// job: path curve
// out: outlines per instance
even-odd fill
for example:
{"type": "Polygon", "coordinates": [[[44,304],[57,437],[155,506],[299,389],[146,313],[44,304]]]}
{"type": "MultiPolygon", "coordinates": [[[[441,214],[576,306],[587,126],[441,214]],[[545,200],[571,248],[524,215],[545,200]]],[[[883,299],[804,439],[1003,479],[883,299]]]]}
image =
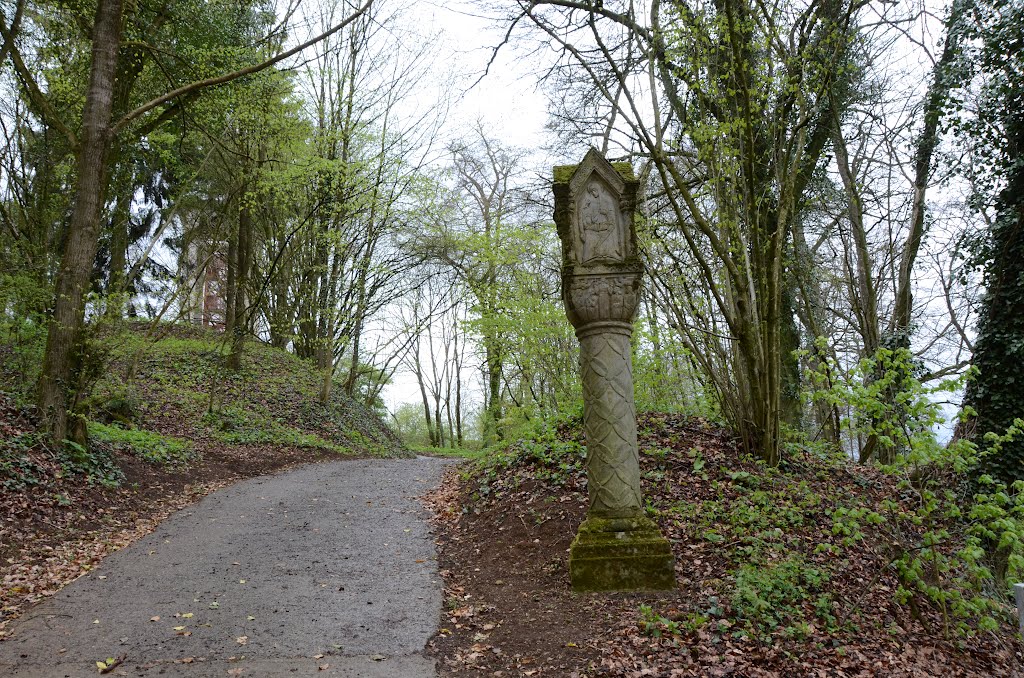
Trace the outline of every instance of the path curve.
{"type": "Polygon", "coordinates": [[[436,676],[433,661],[422,655],[426,643],[435,631],[443,598],[434,544],[417,497],[437,485],[446,460],[423,457],[410,460],[350,460],[310,465],[291,472],[239,482],[166,519],[152,534],[106,558],[96,570],[81,578],[13,624],[10,638],[0,643],[0,675],[24,677],[98,676],[96,662],[111,657],[127,657],[108,675],[184,677],[227,676],[338,676],[423,678],[436,676]]]}

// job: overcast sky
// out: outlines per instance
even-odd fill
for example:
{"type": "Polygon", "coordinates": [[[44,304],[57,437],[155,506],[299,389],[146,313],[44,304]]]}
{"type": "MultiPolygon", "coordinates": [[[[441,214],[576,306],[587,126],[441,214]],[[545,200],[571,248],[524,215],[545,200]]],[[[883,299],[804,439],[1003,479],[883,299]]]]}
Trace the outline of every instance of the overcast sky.
{"type": "MultiPolygon", "coordinates": [[[[421,21],[418,30],[431,35],[439,30],[444,34],[436,41],[435,66],[439,82],[449,73],[456,73],[461,83],[454,95],[445,130],[445,136],[451,139],[467,136],[472,126],[479,120],[491,137],[506,146],[514,146],[531,151],[532,160],[539,167],[550,165],[542,150],[548,141],[545,135],[546,107],[544,95],[538,88],[536,75],[517,60],[513,48],[502,49],[488,70],[494,47],[501,42],[502,33],[469,2],[444,2],[438,1],[416,2],[415,13],[421,21]]],[[[420,404],[420,396],[414,374],[400,369],[383,394],[385,403],[393,413],[401,403],[420,404]]],[[[473,399],[480,395],[480,371],[474,366],[465,369],[463,388],[469,390],[473,399]]],[[[434,95],[426,92],[424,104],[434,95]]]]}
{"type": "Polygon", "coordinates": [[[502,33],[469,2],[416,2],[416,12],[423,15],[424,22],[444,30],[444,38],[437,46],[438,70],[450,68],[464,77],[465,86],[475,82],[471,88],[457,95],[450,117],[450,129],[456,133],[478,118],[505,143],[525,148],[539,148],[544,144],[545,104],[543,94],[537,90],[536,77],[517,61],[511,47],[501,50],[486,76],[483,75],[493,54],[493,49],[502,39],[502,33]]]}

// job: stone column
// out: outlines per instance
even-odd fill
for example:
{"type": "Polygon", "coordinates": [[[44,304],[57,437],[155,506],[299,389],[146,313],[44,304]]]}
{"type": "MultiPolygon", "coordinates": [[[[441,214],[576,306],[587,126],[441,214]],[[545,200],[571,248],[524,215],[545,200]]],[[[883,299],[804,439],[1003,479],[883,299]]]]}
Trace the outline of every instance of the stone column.
{"type": "Polygon", "coordinates": [[[589,501],[588,514],[570,549],[570,575],[574,591],[666,589],[675,588],[674,563],[669,544],[652,521],[645,516],[642,502],[631,359],[632,322],[637,308],[643,268],[637,254],[634,220],[638,186],[628,163],[611,165],[593,148],[579,165],[554,168],[555,221],[562,244],[562,295],[568,317],[580,339],[589,501]]]}

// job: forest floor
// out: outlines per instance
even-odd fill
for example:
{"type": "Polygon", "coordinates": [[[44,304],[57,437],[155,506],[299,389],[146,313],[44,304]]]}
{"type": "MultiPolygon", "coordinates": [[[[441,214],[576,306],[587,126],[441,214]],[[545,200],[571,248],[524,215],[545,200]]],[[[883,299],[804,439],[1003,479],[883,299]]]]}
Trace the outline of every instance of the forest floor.
{"type": "Polygon", "coordinates": [[[671,542],[676,560],[677,590],[660,593],[618,594],[572,594],[567,567],[569,545],[585,515],[586,487],[580,426],[562,426],[545,440],[515,443],[501,458],[448,470],[440,488],[427,499],[435,515],[446,599],[439,632],[430,645],[443,676],[629,676],[1024,676],[1024,645],[1016,631],[1012,606],[1003,606],[998,630],[956,634],[953,620],[922,600],[900,605],[894,596],[899,584],[884,549],[887,537],[881,530],[851,544],[836,529],[836,508],[849,504],[876,507],[887,497],[901,496],[893,479],[876,470],[836,461],[789,457],[779,470],[771,470],[743,455],[734,441],[720,429],[700,420],[664,415],[641,417],[641,462],[647,508],[671,542]]]}

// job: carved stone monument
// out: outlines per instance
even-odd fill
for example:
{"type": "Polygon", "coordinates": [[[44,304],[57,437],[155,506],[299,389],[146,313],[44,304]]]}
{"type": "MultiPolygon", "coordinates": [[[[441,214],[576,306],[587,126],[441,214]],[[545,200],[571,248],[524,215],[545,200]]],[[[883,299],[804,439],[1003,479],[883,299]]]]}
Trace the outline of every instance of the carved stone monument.
{"type": "Polygon", "coordinates": [[[665,589],[675,588],[673,557],[668,543],[653,522],[645,516],[641,499],[636,419],[631,368],[632,322],[637,308],[643,268],[637,254],[634,220],[639,185],[628,163],[611,164],[597,151],[591,148],[580,165],[554,167],[555,221],[562,245],[562,295],[568,317],[580,342],[589,497],[588,515],[571,546],[569,563],[572,588],[578,591],[665,589]]]}

